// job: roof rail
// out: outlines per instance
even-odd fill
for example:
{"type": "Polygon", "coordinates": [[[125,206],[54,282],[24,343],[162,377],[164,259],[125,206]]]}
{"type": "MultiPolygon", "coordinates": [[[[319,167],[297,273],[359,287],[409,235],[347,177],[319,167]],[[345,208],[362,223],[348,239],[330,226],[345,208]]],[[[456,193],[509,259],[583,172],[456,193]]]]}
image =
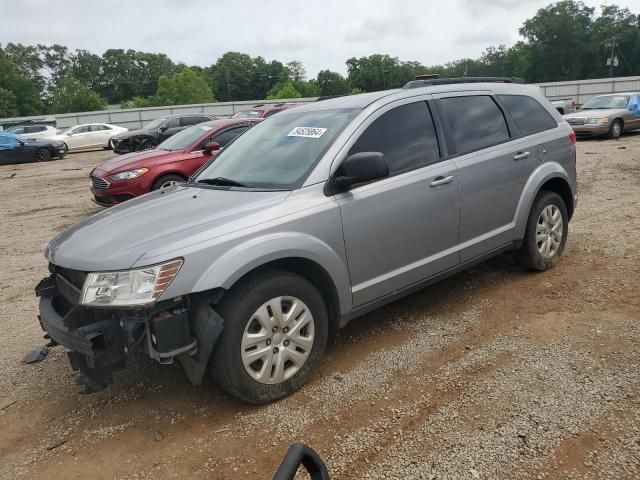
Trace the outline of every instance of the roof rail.
{"type": "Polygon", "coordinates": [[[471,83],[517,83],[521,84],[525,83],[524,80],[516,77],[468,77],[470,76],[447,78],[438,78],[437,76],[427,75],[418,75],[415,80],[407,82],[402,88],[404,89],[417,88],[425,86],[471,83]]]}

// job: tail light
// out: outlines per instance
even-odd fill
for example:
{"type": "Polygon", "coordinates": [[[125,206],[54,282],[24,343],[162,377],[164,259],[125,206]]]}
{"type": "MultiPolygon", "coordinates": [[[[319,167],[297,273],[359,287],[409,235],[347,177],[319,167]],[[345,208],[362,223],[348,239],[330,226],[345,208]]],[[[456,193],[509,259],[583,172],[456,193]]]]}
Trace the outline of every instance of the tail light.
{"type": "Polygon", "coordinates": [[[574,130],[572,128],[571,131],[569,135],[569,138],[572,145],[575,145],[576,143],[576,134],[574,130]]]}

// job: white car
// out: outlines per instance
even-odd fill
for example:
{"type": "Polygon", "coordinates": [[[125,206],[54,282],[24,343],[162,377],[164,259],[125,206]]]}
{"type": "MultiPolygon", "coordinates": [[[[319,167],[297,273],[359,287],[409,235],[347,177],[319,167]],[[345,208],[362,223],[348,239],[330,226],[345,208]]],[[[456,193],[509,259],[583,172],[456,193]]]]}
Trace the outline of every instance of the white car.
{"type": "Polygon", "coordinates": [[[129,130],[126,128],[104,123],[94,123],[74,126],[62,132],[53,138],[64,142],[67,151],[81,150],[95,148],[102,148],[107,149],[111,148],[109,142],[112,136],[129,130]]]}
{"type": "Polygon", "coordinates": [[[39,139],[55,137],[61,132],[54,127],[47,125],[27,124],[25,125],[20,125],[14,126],[6,130],[6,132],[10,132],[16,134],[21,135],[28,138],[34,138],[39,139]]]}

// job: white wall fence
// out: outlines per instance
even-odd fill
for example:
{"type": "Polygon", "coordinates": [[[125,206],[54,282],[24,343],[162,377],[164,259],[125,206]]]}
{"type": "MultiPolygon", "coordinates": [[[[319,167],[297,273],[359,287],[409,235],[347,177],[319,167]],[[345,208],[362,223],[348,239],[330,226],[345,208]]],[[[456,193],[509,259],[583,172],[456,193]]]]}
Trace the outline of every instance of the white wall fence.
{"type": "MultiPolygon", "coordinates": [[[[250,109],[253,105],[262,104],[292,102],[303,104],[315,101],[317,98],[299,98],[286,100],[262,100],[226,102],[160,107],[143,108],[62,114],[0,119],[0,124],[15,124],[27,121],[55,121],[57,128],[61,129],[80,124],[91,123],[107,123],[135,129],[141,127],[152,120],[161,116],[178,113],[208,113],[223,117],[228,117],[239,111],[250,109]]],[[[593,96],[610,93],[625,92],[640,92],[640,75],[632,77],[623,77],[575,81],[553,82],[537,84],[541,89],[543,94],[550,100],[568,98],[574,98],[579,106],[593,96]]]]}
{"type": "Polygon", "coordinates": [[[631,77],[623,77],[575,81],[557,82],[553,82],[537,84],[545,96],[551,100],[557,99],[574,98],[577,104],[581,105],[591,98],[598,95],[613,93],[628,92],[640,92],[640,76],[633,76],[631,77]]]}
{"type": "Polygon", "coordinates": [[[0,119],[0,124],[14,124],[27,121],[55,121],[56,127],[62,129],[80,124],[95,123],[107,123],[124,127],[136,129],[140,128],[154,119],[167,115],[179,113],[207,113],[216,115],[222,118],[229,117],[237,112],[247,110],[259,104],[298,103],[302,104],[315,101],[317,97],[312,98],[300,98],[285,100],[270,100],[223,102],[204,104],[198,104],[114,110],[48,115],[0,119]]]}

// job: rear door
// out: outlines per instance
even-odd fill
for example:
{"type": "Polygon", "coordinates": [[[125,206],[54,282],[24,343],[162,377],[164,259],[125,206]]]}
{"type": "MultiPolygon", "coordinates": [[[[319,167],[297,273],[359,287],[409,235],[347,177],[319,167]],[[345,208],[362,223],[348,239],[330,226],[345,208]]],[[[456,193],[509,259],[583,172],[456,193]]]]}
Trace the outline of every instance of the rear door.
{"type": "Polygon", "coordinates": [[[91,147],[96,148],[101,147],[105,147],[109,139],[112,134],[112,130],[105,125],[101,124],[94,124],[90,126],[91,132],[90,141],[91,139],[91,147]]]}
{"type": "Polygon", "coordinates": [[[464,262],[497,249],[514,240],[515,226],[515,211],[526,181],[532,171],[537,152],[529,137],[520,137],[517,128],[509,116],[505,114],[496,97],[489,91],[444,94],[438,95],[437,106],[443,117],[450,151],[456,152],[460,189],[460,261],[464,262]]]}
{"type": "Polygon", "coordinates": [[[354,136],[357,140],[349,148],[348,155],[360,152],[382,152],[391,170],[389,177],[359,186],[335,196],[340,208],[354,305],[359,306],[421,281],[458,264],[458,181],[455,160],[442,158],[434,116],[424,96],[395,102],[382,108],[366,121],[354,136]]]}

